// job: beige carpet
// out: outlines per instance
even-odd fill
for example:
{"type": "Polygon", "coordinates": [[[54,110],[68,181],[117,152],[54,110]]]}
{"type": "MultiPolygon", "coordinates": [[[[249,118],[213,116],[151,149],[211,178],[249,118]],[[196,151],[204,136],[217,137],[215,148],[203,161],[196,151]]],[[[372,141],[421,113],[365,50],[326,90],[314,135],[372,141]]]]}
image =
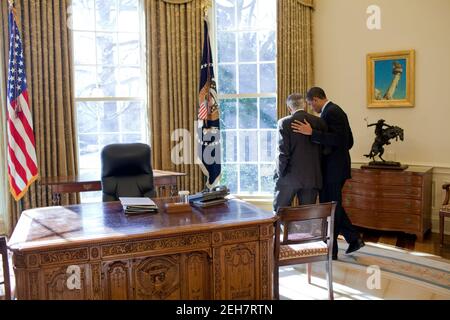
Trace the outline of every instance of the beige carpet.
{"type": "MultiPolygon", "coordinates": [[[[352,255],[345,255],[344,249],[340,249],[339,260],[333,262],[333,279],[335,296],[335,300],[433,300],[438,299],[450,300],[450,261],[431,255],[404,250],[393,246],[367,243],[365,247],[352,255]]],[[[325,278],[325,263],[314,263],[313,268],[313,276],[312,285],[308,285],[304,266],[280,268],[280,293],[281,299],[287,299],[300,300],[305,299],[316,300],[327,299],[327,290],[325,278]]],[[[346,243],[340,243],[340,248],[347,248],[346,243]]]]}

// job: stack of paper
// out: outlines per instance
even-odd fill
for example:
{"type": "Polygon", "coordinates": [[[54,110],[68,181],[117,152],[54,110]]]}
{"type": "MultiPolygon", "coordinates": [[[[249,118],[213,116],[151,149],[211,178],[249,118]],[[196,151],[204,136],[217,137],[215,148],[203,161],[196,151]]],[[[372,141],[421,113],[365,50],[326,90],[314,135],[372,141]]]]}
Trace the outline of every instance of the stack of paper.
{"type": "Polygon", "coordinates": [[[125,213],[128,214],[149,213],[153,213],[158,211],[158,208],[154,201],[149,198],[145,197],[119,197],[125,213]]]}

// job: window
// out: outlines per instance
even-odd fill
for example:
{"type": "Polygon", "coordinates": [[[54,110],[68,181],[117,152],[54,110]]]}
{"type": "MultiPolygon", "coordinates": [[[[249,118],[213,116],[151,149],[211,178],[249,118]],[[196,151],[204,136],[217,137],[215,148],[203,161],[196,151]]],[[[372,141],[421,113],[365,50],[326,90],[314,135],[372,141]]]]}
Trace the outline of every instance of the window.
{"type": "Polygon", "coordinates": [[[217,48],[218,94],[221,110],[222,158],[222,178],[221,183],[227,185],[233,193],[245,194],[258,193],[272,193],[274,188],[273,179],[276,151],[276,127],[277,123],[276,102],[276,0],[215,0],[215,20],[217,48]]]}
{"type": "MultiPolygon", "coordinates": [[[[101,166],[100,159],[100,151],[106,145],[115,143],[148,142],[145,82],[145,36],[142,31],[143,19],[143,8],[140,0],[73,0],[72,5],[74,52],[75,84],[75,92],[77,119],[80,175],[85,178],[99,179],[101,166]]],[[[98,200],[99,194],[82,193],[82,201],[98,200]]]]}

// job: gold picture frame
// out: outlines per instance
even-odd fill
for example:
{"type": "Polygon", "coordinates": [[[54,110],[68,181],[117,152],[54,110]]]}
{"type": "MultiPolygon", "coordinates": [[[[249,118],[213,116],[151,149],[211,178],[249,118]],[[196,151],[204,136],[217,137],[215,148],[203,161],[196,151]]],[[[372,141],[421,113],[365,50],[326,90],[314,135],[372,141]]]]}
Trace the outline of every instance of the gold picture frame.
{"type": "Polygon", "coordinates": [[[401,51],[382,53],[373,53],[367,54],[367,102],[369,108],[400,107],[414,107],[415,99],[415,50],[408,50],[406,51],[401,51]]]}

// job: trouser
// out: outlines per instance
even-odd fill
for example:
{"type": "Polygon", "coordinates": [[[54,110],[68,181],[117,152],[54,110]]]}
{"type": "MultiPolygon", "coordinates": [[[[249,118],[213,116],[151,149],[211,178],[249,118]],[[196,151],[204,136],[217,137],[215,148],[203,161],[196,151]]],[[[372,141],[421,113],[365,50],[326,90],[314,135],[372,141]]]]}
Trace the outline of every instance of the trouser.
{"type": "Polygon", "coordinates": [[[316,203],[316,201],[318,194],[318,189],[312,188],[293,188],[288,185],[280,185],[276,186],[273,206],[275,212],[281,207],[286,207],[291,206],[292,201],[295,195],[297,195],[298,199],[300,205],[312,204],[316,203]]]}
{"type": "Polygon", "coordinates": [[[355,241],[361,236],[356,229],[352,224],[345,211],[342,205],[342,189],[344,185],[345,181],[342,183],[325,183],[320,193],[320,203],[335,201],[337,202],[335,213],[334,228],[334,241],[332,254],[336,256],[338,252],[338,247],[337,238],[339,234],[342,234],[347,242],[350,243],[355,241]]]}

